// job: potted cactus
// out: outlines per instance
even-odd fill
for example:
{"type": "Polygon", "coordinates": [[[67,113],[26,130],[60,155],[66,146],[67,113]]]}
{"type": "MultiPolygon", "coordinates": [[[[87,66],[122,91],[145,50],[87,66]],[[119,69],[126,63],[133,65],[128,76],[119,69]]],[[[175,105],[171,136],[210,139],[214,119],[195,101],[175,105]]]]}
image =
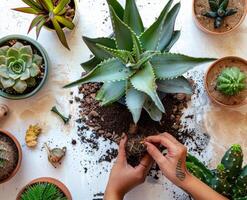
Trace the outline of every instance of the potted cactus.
{"type": "Polygon", "coordinates": [[[0,129],[0,184],[6,182],[15,176],[20,167],[22,158],[22,152],[20,144],[14,136],[8,132],[4,130],[0,129]]]}
{"type": "Polygon", "coordinates": [[[205,84],[207,92],[211,99],[218,104],[228,107],[241,106],[247,103],[247,61],[243,59],[236,57],[227,57],[220,59],[211,65],[205,77],[205,84]]]}
{"type": "MultiPolygon", "coordinates": [[[[170,53],[168,52],[176,42],[180,35],[180,31],[174,30],[175,22],[180,9],[180,2],[174,5],[172,0],[168,2],[155,22],[148,28],[144,28],[135,0],[126,0],[125,10],[116,0],[108,0],[113,30],[113,37],[88,38],[84,36],[83,40],[94,55],[92,59],[82,64],[83,69],[87,72],[82,78],[65,86],[67,88],[88,83],[104,83],[97,93],[95,99],[99,101],[101,106],[107,106],[117,102],[126,105],[132,116],[132,122],[137,126],[143,110],[147,112],[150,117],[148,120],[152,119],[157,122],[161,121],[165,109],[161,99],[168,93],[181,93],[192,94],[191,83],[182,75],[197,65],[214,60],[210,58],[195,58],[180,54],[170,53]]],[[[139,142],[144,138],[137,135],[139,134],[132,134],[132,140],[129,136],[130,147],[136,146],[127,150],[136,155],[146,150],[139,142]]],[[[107,136],[107,129],[104,130],[107,136]]]]}
{"type": "Polygon", "coordinates": [[[74,24],[76,17],[75,19],[76,9],[76,1],[74,0],[21,0],[29,6],[29,7],[14,8],[13,10],[30,14],[36,15],[36,16],[32,21],[28,30],[28,34],[35,26],[36,28],[36,35],[38,39],[42,27],[45,27],[51,30],[55,30],[59,39],[63,46],[69,49],[65,34],[65,29],[69,30],[73,30],[75,26],[74,24]]]}
{"type": "Polygon", "coordinates": [[[246,13],[246,1],[244,0],[234,1],[236,0],[194,0],[193,3],[193,12],[196,23],[200,29],[208,33],[213,34],[224,34],[230,32],[234,30],[241,24],[245,17],[246,13]]]}
{"type": "Polygon", "coordinates": [[[15,100],[27,98],[33,95],[39,91],[44,84],[46,80],[48,72],[48,56],[44,49],[35,41],[27,37],[19,35],[11,35],[0,39],[0,96],[10,99],[15,99],[15,100]]]}
{"type": "Polygon", "coordinates": [[[232,200],[242,200],[247,199],[247,192],[246,188],[247,182],[247,166],[243,166],[243,154],[241,146],[237,144],[233,144],[227,151],[223,157],[220,164],[218,165],[216,169],[212,170],[209,169],[195,157],[190,154],[188,154],[186,162],[187,167],[190,172],[212,188],[212,189],[232,200]]]}
{"type": "Polygon", "coordinates": [[[38,199],[42,199],[47,200],[45,199],[56,200],[72,200],[72,199],[71,195],[67,187],[61,182],[55,179],[47,177],[42,177],[44,178],[39,178],[32,181],[21,190],[18,195],[16,199],[17,200],[21,200],[38,199]]]}

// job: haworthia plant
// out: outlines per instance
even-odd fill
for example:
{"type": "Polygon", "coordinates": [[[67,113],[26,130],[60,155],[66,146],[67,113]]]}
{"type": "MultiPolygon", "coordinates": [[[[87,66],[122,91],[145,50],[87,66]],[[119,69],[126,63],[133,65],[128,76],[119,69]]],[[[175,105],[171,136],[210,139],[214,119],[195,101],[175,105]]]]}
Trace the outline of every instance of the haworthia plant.
{"type": "Polygon", "coordinates": [[[175,31],[174,28],[176,18],[180,9],[180,2],[172,6],[173,0],[168,2],[155,22],[145,30],[143,23],[136,5],[135,0],[126,0],[125,10],[116,0],[108,0],[109,9],[114,33],[112,37],[108,38],[94,38],[83,37],[83,40],[94,55],[92,59],[82,64],[83,69],[88,73],[80,79],[65,86],[65,88],[91,82],[103,82],[104,84],[95,98],[100,101],[102,106],[115,102],[124,97],[126,105],[132,114],[134,122],[137,123],[140,118],[143,108],[147,111],[152,119],[160,122],[162,115],[165,111],[164,107],[159,96],[165,93],[187,93],[191,94],[192,90],[188,80],[183,77],[183,74],[197,65],[214,60],[210,58],[195,58],[180,54],[167,53],[175,43],[179,37],[181,31],[175,31]]]}
{"type": "Polygon", "coordinates": [[[28,32],[30,32],[35,26],[36,28],[36,35],[38,39],[41,30],[43,26],[47,26],[55,30],[59,39],[63,45],[64,46],[68,49],[69,49],[69,47],[62,27],[66,27],[71,30],[74,29],[73,19],[75,15],[75,8],[71,7],[69,3],[70,3],[70,0],[22,0],[23,2],[29,6],[29,7],[14,8],[13,10],[30,14],[36,15],[36,16],[32,21],[29,28],[28,32]]]}
{"type": "Polygon", "coordinates": [[[241,146],[237,144],[233,144],[225,154],[222,159],[220,163],[215,170],[210,170],[201,162],[196,158],[190,154],[187,157],[186,164],[188,171],[198,178],[208,185],[213,189],[223,195],[230,199],[237,200],[246,200],[247,194],[247,166],[242,168],[243,159],[243,155],[241,146]]]}

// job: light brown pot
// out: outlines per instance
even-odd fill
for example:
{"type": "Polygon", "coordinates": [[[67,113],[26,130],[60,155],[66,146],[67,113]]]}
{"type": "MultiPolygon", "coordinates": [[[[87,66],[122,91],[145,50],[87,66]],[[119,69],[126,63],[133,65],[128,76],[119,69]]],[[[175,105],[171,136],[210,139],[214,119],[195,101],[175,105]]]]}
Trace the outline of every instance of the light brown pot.
{"type": "Polygon", "coordinates": [[[1,129],[0,128],[0,132],[3,134],[4,134],[10,138],[15,144],[18,150],[18,161],[17,165],[15,169],[8,178],[4,179],[5,180],[0,181],[0,184],[4,183],[8,181],[14,177],[18,171],[21,165],[22,159],[22,150],[20,145],[17,139],[12,134],[5,130],[1,129]]]}
{"type": "MultiPolygon", "coordinates": [[[[222,106],[230,108],[234,108],[242,106],[247,104],[247,96],[242,102],[238,104],[232,105],[225,104],[216,99],[211,93],[209,89],[209,87],[210,81],[208,80],[210,75],[209,75],[211,71],[212,70],[216,67],[218,63],[224,60],[236,60],[246,64],[246,69],[247,67],[247,60],[243,59],[239,57],[233,56],[227,56],[229,57],[224,57],[220,59],[219,59],[212,64],[207,71],[204,79],[205,85],[206,90],[208,95],[214,103],[215,103],[222,106]]],[[[246,70],[247,72],[247,69],[246,70]]]]}
{"type": "Polygon", "coordinates": [[[68,189],[63,183],[56,179],[49,177],[41,177],[43,178],[38,178],[32,181],[23,188],[18,194],[16,200],[20,200],[21,198],[21,196],[26,189],[28,187],[34,184],[39,183],[48,183],[56,185],[64,194],[67,198],[68,200],[72,200],[72,197],[70,191],[68,189]]]}
{"type": "Polygon", "coordinates": [[[195,1],[197,0],[193,0],[192,8],[193,16],[194,20],[196,24],[203,32],[214,35],[221,35],[229,33],[235,30],[241,25],[245,18],[247,13],[247,0],[245,0],[245,7],[243,15],[241,18],[241,20],[230,30],[223,32],[218,32],[209,30],[202,25],[199,21],[196,16],[195,7],[195,1]]]}

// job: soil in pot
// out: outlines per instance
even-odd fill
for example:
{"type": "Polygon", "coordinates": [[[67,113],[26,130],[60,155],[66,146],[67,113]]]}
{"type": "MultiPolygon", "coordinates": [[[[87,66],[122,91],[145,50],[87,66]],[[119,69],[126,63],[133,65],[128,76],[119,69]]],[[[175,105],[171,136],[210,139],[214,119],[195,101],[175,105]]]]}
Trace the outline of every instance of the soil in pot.
{"type": "Polygon", "coordinates": [[[221,26],[222,27],[220,27],[216,29],[214,26],[214,19],[203,16],[206,12],[210,11],[208,0],[195,0],[194,3],[194,8],[195,16],[200,24],[205,28],[210,31],[214,32],[223,33],[229,31],[235,27],[240,21],[245,13],[245,0],[229,0],[229,4],[228,7],[231,8],[237,9],[237,13],[231,16],[227,17],[225,17],[221,26]]]}
{"type": "MultiPolygon", "coordinates": [[[[42,63],[39,67],[41,72],[38,76],[35,77],[36,85],[33,87],[27,87],[27,89],[22,93],[21,94],[22,95],[28,94],[35,90],[39,85],[43,79],[44,78],[45,70],[44,57],[42,63]]],[[[12,47],[16,42],[19,42],[23,44],[24,45],[30,45],[32,49],[33,53],[33,54],[37,54],[42,57],[42,55],[38,49],[33,45],[27,41],[26,40],[16,39],[12,40],[10,40],[2,44],[2,46],[6,46],[5,45],[12,47]]],[[[8,88],[5,89],[0,87],[0,91],[1,90],[5,93],[12,95],[21,95],[19,94],[21,93],[16,92],[12,87],[8,88]]]]}
{"type": "Polygon", "coordinates": [[[247,64],[243,61],[238,59],[230,58],[225,58],[227,59],[223,59],[215,63],[215,64],[208,72],[206,80],[208,91],[211,95],[214,98],[221,103],[226,105],[230,105],[232,106],[240,104],[246,99],[247,95],[247,91],[246,89],[241,92],[237,95],[233,96],[227,96],[223,94],[216,89],[217,79],[220,74],[222,70],[228,67],[233,67],[233,66],[237,67],[243,72],[246,74],[247,74],[247,64]]]}
{"type": "Polygon", "coordinates": [[[0,133],[0,181],[2,181],[8,178],[15,169],[18,163],[19,156],[18,153],[18,149],[12,139],[7,136],[1,132],[0,133]]]}
{"type": "MultiPolygon", "coordinates": [[[[180,137],[182,133],[178,130],[181,129],[180,120],[182,114],[182,110],[187,106],[187,102],[191,97],[183,94],[166,95],[162,101],[166,110],[166,114],[164,114],[160,123],[153,121],[144,110],[136,127],[133,123],[132,116],[125,106],[119,103],[115,103],[106,107],[101,107],[95,99],[95,96],[101,85],[96,83],[83,84],[79,89],[79,93],[83,94],[83,98],[75,97],[75,101],[79,102],[80,114],[80,118],[76,121],[80,123],[84,122],[87,126],[82,128],[78,127],[78,132],[89,127],[99,136],[109,139],[119,144],[119,142],[123,133],[128,134],[128,141],[126,149],[129,163],[136,166],[146,151],[145,147],[142,143],[143,139],[150,135],[160,134],[158,133],[168,132],[174,135],[180,142],[185,143],[184,138],[191,133],[183,133],[185,137],[180,137]]],[[[98,147],[97,143],[90,139],[86,139],[83,135],[79,135],[84,142],[92,143],[92,148],[97,149],[98,147]]],[[[118,153],[114,150],[110,156],[106,156],[105,160],[110,161],[118,153]]]]}

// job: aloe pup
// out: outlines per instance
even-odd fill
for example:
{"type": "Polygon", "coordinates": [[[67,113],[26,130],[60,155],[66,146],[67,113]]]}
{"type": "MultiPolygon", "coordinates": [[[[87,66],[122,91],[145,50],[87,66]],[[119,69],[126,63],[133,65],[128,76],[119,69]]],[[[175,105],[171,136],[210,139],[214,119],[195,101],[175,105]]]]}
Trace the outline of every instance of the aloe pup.
{"type": "Polygon", "coordinates": [[[211,18],[213,18],[215,20],[214,23],[214,27],[216,28],[220,28],[222,24],[222,22],[225,17],[233,15],[237,13],[237,10],[235,9],[228,8],[229,0],[208,0],[209,5],[211,10],[205,13],[204,16],[211,18]]]}
{"type": "Polygon", "coordinates": [[[36,35],[38,39],[41,30],[43,26],[46,26],[55,30],[59,39],[65,48],[69,49],[69,47],[63,29],[65,27],[71,30],[73,30],[75,26],[72,21],[75,15],[75,8],[71,7],[70,4],[70,0],[22,0],[23,2],[29,6],[29,7],[14,8],[14,10],[25,13],[30,14],[36,15],[36,16],[32,21],[29,28],[28,32],[30,32],[35,26],[36,28],[36,35]]]}
{"type": "Polygon", "coordinates": [[[82,64],[83,69],[88,73],[80,79],[65,86],[66,88],[91,82],[103,82],[104,84],[98,92],[95,98],[104,106],[108,105],[117,101],[124,97],[126,105],[133,117],[133,122],[138,123],[143,108],[147,111],[151,118],[156,121],[160,121],[165,110],[163,105],[159,96],[166,93],[192,93],[191,85],[183,74],[197,65],[214,60],[210,58],[195,58],[179,54],[168,53],[171,48],[176,42],[180,35],[180,31],[174,30],[175,21],[180,9],[180,2],[172,6],[172,0],[168,2],[155,22],[145,30],[143,23],[136,5],[135,0],[126,0],[125,10],[116,0],[108,0],[109,9],[114,33],[112,38],[93,38],[83,37],[83,40],[94,55],[92,59],[82,64]]]}

